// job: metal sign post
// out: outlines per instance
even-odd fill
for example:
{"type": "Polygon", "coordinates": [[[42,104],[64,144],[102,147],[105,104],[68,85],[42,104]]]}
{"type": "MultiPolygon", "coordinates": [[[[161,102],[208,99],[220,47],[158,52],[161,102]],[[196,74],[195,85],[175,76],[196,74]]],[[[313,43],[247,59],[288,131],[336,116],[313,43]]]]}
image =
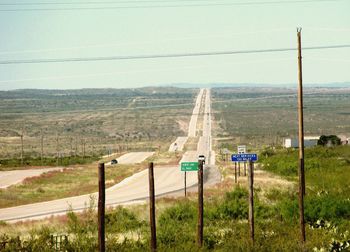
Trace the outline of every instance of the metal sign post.
{"type": "Polygon", "coordinates": [[[187,176],[187,172],[190,171],[198,171],[198,162],[181,162],[181,171],[184,171],[184,193],[186,198],[187,196],[187,180],[186,182],[187,176]]]}

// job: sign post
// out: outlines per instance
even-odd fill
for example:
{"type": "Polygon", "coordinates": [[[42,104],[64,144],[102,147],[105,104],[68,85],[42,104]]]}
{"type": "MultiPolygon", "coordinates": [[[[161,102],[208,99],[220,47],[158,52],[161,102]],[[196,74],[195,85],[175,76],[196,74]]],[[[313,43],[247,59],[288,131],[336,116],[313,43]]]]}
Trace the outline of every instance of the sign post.
{"type": "Polygon", "coordinates": [[[237,162],[235,162],[234,165],[234,169],[235,179],[235,183],[237,183],[237,162]]]}
{"type": "MultiPolygon", "coordinates": [[[[253,245],[254,243],[254,197],[253,193],[254,173],[254,162],[258,160],[258,158],[257,154],[253,153],[239,153],[237,154],[232,154],[231,158],[232,162],[235,162],[235,171],[236,169],[236,163],[239,162],[244,162],[244,164],[249,163],[248,170],[248,178],[249,198],[249,210],[248,219],[250,234],[250,238],[253,245]]],[[[236,173],[235,178],[237,175],[236,173]]]]}

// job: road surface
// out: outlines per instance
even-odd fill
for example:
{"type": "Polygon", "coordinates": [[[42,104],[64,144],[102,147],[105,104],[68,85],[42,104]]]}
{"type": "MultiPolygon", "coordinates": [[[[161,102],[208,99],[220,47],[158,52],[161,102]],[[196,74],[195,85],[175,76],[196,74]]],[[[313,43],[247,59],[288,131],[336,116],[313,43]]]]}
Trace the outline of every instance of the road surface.
{"type": "Polygon", "coordinates": [[[188,133],[188,137],[194,137],[196,136],[197,126],[198,117],[200,109],[201,103],[203,97],[204,91],[204,89],[201,89],[197,97],[194,109],[190,120],[188,133]]]}
{"type": "Polygon", "coordinates": [[[3,189],[15,184],[21,183],[24,179],[28,177],[39,176],[44,173],[52,171],[62,170],[64,168],[61,167],[57,168],[52,168],[36,169],[20,170],[4,171],[0,171],[0,188],[4,188],[3,189]]]}
{"type": "Polygon", "coordinates": [[[133,164],[140,163],[147,159],[147,158],[152,156],[155,153],[153,152],[131,152],[126,154],[125,154],[116,159],[118,160],[118,164],[133,164]]]}
{"type": "Polygon", "coordinates": [[[182,151],[185,144],[189,137],[194,137],[196,136],[197,128],[197,124],[202,98],[203,100],[204,89],[200,89],[199,93],[196,99],[195,104],[189,124],[188,135],[188,137],[183,137],[179,137],[171,144],[169,148],[169,152],[180,151],[182,151]]]}
{"type": "Polygon", "coordinates": [[[184,146],[188,139],[188,137],[178,137],[170,146],[168,151],[170,152],[181,151],[183,150],[184,146]]]}
{"type": "MultiPolygon", "coordinates": [[[[215,165],[215,154],[212,150],[212,146],[211,125],[211,108],[210,95],[211,97],[210,89],[205,89],[205,92],[199,94],[202,96],[204,95],[205,102],[204,105],[204,112],[203,125],[202,134],[199,138],[196,151],[189,151],[185,152],[180,162],[198,161],[198,155],[204,155],[206,158],[206,165],[215,165]]],[[[197,132],[192,130],[188,133],[190,138],[190,133],[197,132]]],[[[194,113],[198,111],[194,109],[194,113]]]]}
{"type": "MultiPolygon", "coordinates": [[[[80,211],[89,206],[90,196],[97,198],[97,193],[89,195],[85,195],[39,203],[25,205],[9,208],[0,209],[0,220],[13,222],[23,220],[36,219],[58,214],[65,214],[69,208],[75,211],[80,211]]],[[[128,178],[106,190],[106,206],[144,202],[148,197],[148,171],[144,170],[128,178]]],[[[155,166],[154,170],[155,186],[155,195],[159,196],[171,193],[183,191],[184,187],[184,173],[180,171],[179,165],[177,166],[165,166],[159,167],[155,166]]],[[[210,92],[208,88],[205,92],[205,110],[208,115],[204,117],[203,128],[203,134],[200,138],[197,151],[189,151],[184,154],[183,160],[193,161],[197,161],[199,153],[207,155],[207,164],[212,162],[214,155],[212,158],[211,142],[210,92]]],[[[204,181],[205,185],[210,184],[214,184],[220,181],[220,174],[216,167],[212,165],[206,165],[204,169],[204,181]]],[[[187,186],[193,188],[197,183],[197,172],[187,172],[187,186]]],[[[193,114],[191,118],[192,125],[189,130],[189,137],[196,134],[197,129],[190,129],[197,123],[198,113],[200,108],[194,110],[193,114]]],[[[199,94],[199,105],[205,90],[202,89],[199,94]]]]}
{"type": "MultiPolygon", "coordinates": [[[[89,195],[85,195],[45,202],[19,206],[10,208],[0,209],[0,219],[4,221],[15,221],[41,218],[50,216],[54,214],[65,214],[70,207],[76,211],[85,209],[89,204],[90,198],[93,197],[97,200],[97,193],[89,195]]],[[[116,185],[106,190],[106,205],[116,205],[128,202],[144,200],[148,198],[148,170],[144,170],[128,178],[116,185]]],[[[172,191],[183,190],[183,175],[177,166],[169,166],[167,167],[154,167],[155,187],[156,195],[159,196],[172,191]]],[[[197,182],[197,172],[187,173],[187,182],[188,186],[194,186],[197,182]]]]}

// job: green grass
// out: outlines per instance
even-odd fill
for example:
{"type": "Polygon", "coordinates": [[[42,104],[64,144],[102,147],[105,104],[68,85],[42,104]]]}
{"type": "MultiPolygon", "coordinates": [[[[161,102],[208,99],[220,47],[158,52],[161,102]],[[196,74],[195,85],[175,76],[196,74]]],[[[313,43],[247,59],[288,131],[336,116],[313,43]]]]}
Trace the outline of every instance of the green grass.
{"type": "MultiPolygon", "coordinates": [[[[157,233],[158,251],[296,251],[300,251],[299,238],[299,230],[298,223],[287,219],[280,218],[279,211],[275,206],[266,204],[260,201],[258,196],[256,197],[255,226],[255,242],[254,247],[250,241],[247,220],[247,193],[246,189],[240,187],[222,196],[205,200],[204,211],[204,244],[202,249],[198,249],[196,242],[197,218],[197,203],[195,198],[191,199],[172,200],[166,208],[157,215],[157,233]]],[[[69,213],[64,227],[48,226],[32,230],[29,238],[31,246],[38,246],[41,250],[46,251],[50,249],[49,237],[53,233],[63,233],[68,235],[69,239],[66,249],[70,251],[97,251],[97,218],[96,213],[93,209],[94,203],[81,214],[69,213]]],[[[108,251],[143,251],[149,249],[150,233],[148,221],[143,220],[130,208],[118,207],[112,210],[107,210],[106,217],[106,234],[108,251]]],[[[329,248],[333,238],[338,240],[340,245],[346,239],[344,235],[345,229],[334,225],[323,222],[318,224],[307,225],[306,230],[307,236],[306,251],[311,251],[315,248],[329,248]]],[[[10,240],[11,238],[3,234],[0,238],[10,240]]],[[[279,201],[280,196],[274,195],[275,199],[279,201]]]]}
{"type": "MultiPolygon", "coordinates": [[[[308,223],[314,223],[319,220],[328,221],[335,223],[340,226],[345,226],[350,225],[350,146],[341,146],[330,148],[317,146],[319,147],[307,148],[305,151],[305,166],[306,186],[305,209],[305,218],[308,223]]],[[[293,180],[297,181],[298,159],[298,151],[290,149],[273,151],[268,149],[262,152],[260,161],[265,169],[272,172],[293,180]]],[[[278,205],[281,215],[286,219],[297,221],[298,211],[298,207],[297,194],[288,192],[283,193],[271,192],[269,197],[277,199],[278,205]]]]}
{"type": "MultiPolygon", "coordinates": [[[[307,189],[312,193],[328,193],[341,195],[345,198],[350,198],[350,185],[349,181],[350,177],[350,146],[341,146],[328,148],[326,147],[317,146],[312,148],[305,148],[305,158],[304,162],[305,166],[307,189]]],[[[290,149],[285,149],[276,151],[268,150],[262,151],[260,161],[263,165],[264,169],[282,176],[295,180],[298,173],[298,150],[290,149]]]]}

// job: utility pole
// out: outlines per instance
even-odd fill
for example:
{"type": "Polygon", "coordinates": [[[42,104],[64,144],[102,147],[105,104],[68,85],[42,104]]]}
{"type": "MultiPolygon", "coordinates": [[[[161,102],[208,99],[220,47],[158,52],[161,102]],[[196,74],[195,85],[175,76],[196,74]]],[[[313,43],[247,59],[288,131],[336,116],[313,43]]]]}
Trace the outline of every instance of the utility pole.
{"type": "Polygon", "coordinates": [[[298,174],[299,172],[299,208],[300,236],[300,240],[303,246],[306,240],[305,230],[304,207],[305,184],[304,161],[304,136],[303,113],[303,98],[302,75],[302,64],[301,41],[301,28],[297,28],[298,52],[298,80],[299,84],[298,89],[298,122],[299,128],[298,126],[299,132],[299,169],[298,174]]]}
{"type": "Polygon", "coordinates": [[[78,136],[76,136],[75,139],[75,158],[78,154],[78,136]]]}
{"type": "Polygon", "coordinates": [[[70,140],[70,159],[72,157],[73,153],[73,138],[71,135],[70,140]]]}
{"type": "Polygon", "coordinates": [[[56,136],[56,149],[57,153],[56,166],[60,165],[59,164],[59,136],[57,131],[56,136]]]}
{"type": "Polygon", "coordinates": [[[44,138],[43,135],[43,131],[41,128],[41,165],[43,165],[43,142],[44,138]]]}
{"type": "Polygon", "coordinates": [[[21,137],[20,135],[21,139],[21,164],[23,167],[24,161],[23,162],[24,155],[23,140],[24,130],[24,126],[22,126],[21,137]]]}
{"type": "Polygon", "coordinates": [[[85,158],[85,140],[83,137],[82,142],[82,146],[83,158],[85,158]]]}

